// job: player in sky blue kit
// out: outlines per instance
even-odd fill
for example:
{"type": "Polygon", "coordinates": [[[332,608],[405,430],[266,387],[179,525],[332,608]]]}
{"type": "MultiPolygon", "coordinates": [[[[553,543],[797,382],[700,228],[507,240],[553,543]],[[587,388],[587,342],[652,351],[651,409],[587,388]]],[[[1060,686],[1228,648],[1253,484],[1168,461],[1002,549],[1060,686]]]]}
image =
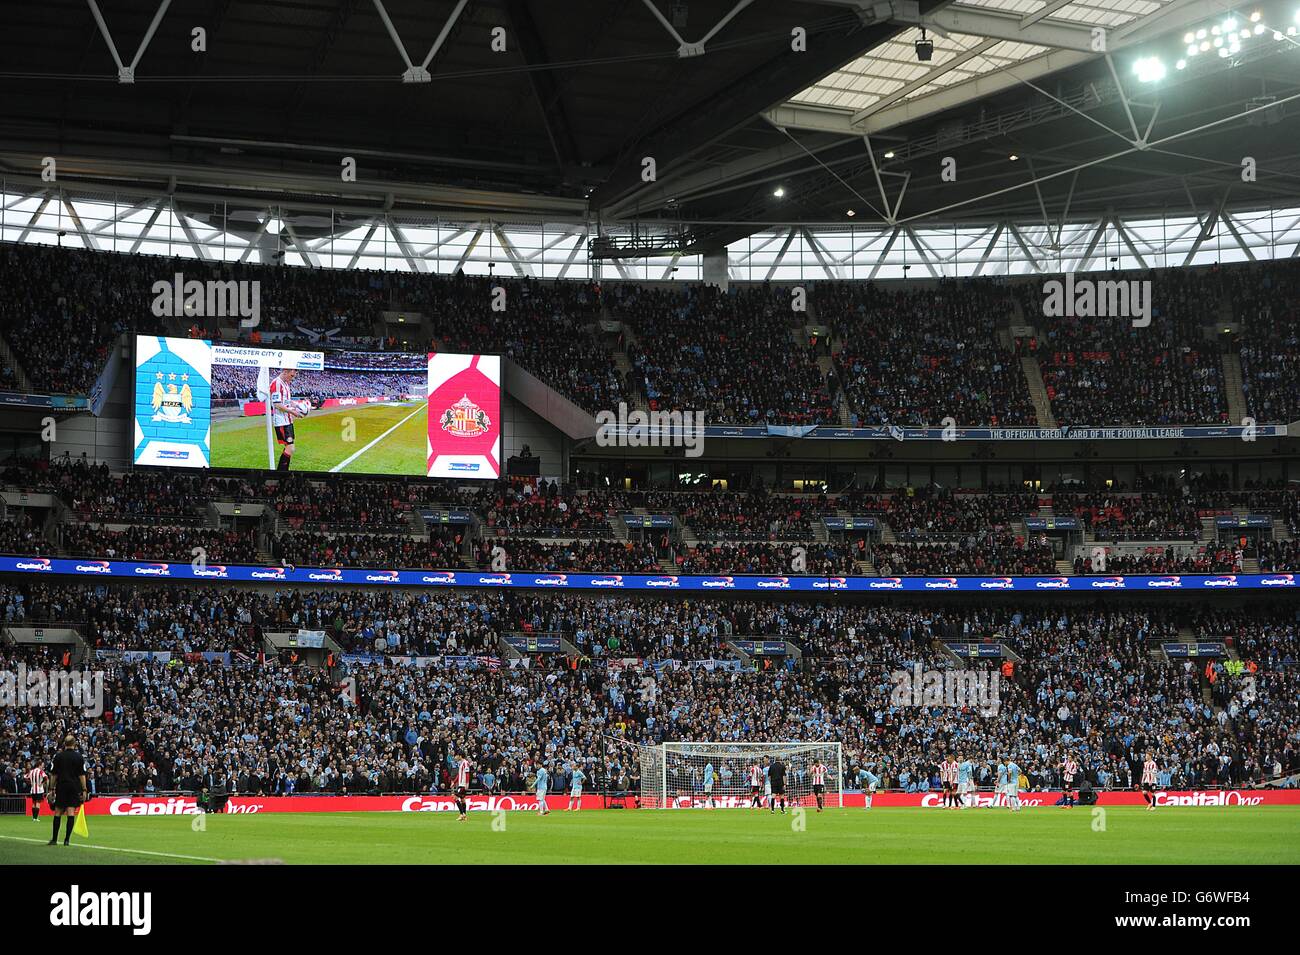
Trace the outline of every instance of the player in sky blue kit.
{"type": "Polygon", "coordinates": [[[535,787],[538,802],[539,815],[545,815],[550,813],[547,804],[547,792],[549,784],[549,775],[544,765],[539,764],[536,772],[535,787]]]}
{"type": "Polygon", "coordinates": [[[961,808],[967,808],[968,804],[974,804],[974,770],[973,765],[968,757],[963,756],[958,768],[958,799],[961,808]]]}
{"type": "Polygon", "coordinates": [[[566,811],[580,810],[583,785],[586,778],[585,774],[579,767],[575,767],[572,774],[571,781],[571,788],[568,807],[567,806],[566,811]]]}
{"type": "Polygon", "coordinates": [[[989,807],[997,806],[998,798],[1007,794],[1008,773],[1008,769],[1006,764],[1003,760],[999,759],[996,765],[996,781],[995,796],[989,807]]]}
{"type": "Polygon", "coordinates": [[[1007,778],[1007,791],[1008,804],[1012,812],[1018,812],[1021,808],[1019,796],[1019,789],[1020,767],[1012,758],[1006,766],[1007,778]]]}
{"type": "Polygon", "coordinates": [[[870,809],[872,804],[872,797],[880,782],[880,778],[865,766],[861,766],[858,771],[858,778],[859,784],[864,793],[865,809],[870,809]]]}
{"type": "Polygon", "coordinates": [[[716,808],[713,797],[713,793],[715,782],[715,768],[710,760],[704,768],[703,785],[705,797],[705,808],[716,808]]]}

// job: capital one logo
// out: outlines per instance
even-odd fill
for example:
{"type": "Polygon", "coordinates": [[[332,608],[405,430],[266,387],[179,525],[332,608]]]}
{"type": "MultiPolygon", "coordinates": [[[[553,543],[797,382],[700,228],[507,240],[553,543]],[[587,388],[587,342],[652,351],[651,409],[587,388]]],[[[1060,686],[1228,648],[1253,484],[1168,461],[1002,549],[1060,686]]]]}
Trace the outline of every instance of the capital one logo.
{"type": "Polygon", "coordinates": [[[1141,328],[1150,326],[1152,311],[1150,280],[1108,280],[1076,279],[1073,273],[1066,273],[1064,281],[1052,279],[1043,284],[1043,316],[1051,318],[1073,317],[1094,318],[1122,318],[1130,320],[1132,327],[1141,328]]]}

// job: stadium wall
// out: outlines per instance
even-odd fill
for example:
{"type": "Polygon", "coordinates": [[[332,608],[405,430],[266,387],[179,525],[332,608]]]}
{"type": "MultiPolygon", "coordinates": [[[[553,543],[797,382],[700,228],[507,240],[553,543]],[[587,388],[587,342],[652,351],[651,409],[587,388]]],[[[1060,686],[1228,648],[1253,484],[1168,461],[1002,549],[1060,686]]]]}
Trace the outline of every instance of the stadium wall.
{"type": "Polygon", "coordinates": [[[533,456],[540,459],[542,476],[565,477],[569,472],[568,443],[559,429],[535,413],[503,390],[501,411],[503,419],[502,423],[503,455],[505,459],[517,456],[527,443],[533,456]]]}

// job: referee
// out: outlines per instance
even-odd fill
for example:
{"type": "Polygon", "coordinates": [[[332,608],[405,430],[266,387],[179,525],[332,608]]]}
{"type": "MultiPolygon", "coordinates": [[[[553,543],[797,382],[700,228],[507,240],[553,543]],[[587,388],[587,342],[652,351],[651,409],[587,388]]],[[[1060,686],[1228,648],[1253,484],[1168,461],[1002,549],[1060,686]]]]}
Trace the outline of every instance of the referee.
{"type": "Polygon", "coordinates": [[[774,813],[776,804],[779,800],[782,814],[786,813],[786,797],[785,793],[786,773],[786,767],[779,757],[770,765],[768,774],[771,787],[771,796],[770,811],[774,813]]]}
{"type": "Polygon", "coordinates": [[[68,846],[78,808],[89,798],[84,757],[76,750],[74,737],[68,734],[63,741],[63,748],[55,757],[53,763],[55,801],[52,806],[53,818],[52,838],[47,845],[57,845],[60,815],[65,819],[64,839],[63,844],[68,846]]]}

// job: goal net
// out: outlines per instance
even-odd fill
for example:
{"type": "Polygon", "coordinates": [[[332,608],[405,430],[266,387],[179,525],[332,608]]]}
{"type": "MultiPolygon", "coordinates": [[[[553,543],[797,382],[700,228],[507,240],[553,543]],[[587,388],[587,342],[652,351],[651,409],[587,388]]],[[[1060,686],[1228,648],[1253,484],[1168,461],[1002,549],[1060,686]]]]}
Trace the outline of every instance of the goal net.
{"type": "MultiPolygon", "coordinates": [[[[841,744],[836,742],[803,743],[795,742],[757,743],[667,742],[655,746],[643,747],[641,753],[641,807],[646,808],[684,808],[699,807],[736,808],[751,805],[751,767],[769,765],[779,759],[786,767],[785,786],[787,805],[814,806],[813,767],[820,763],[825,766],[825,806],[838,807],[843,805],[843,772],[841,744]],[[713,770],[711,795],[705,788],[710,764],[713,770]]],[[[760,793],[766,806],[768,787],[765,776],[760,783],[760,793]]]]}

